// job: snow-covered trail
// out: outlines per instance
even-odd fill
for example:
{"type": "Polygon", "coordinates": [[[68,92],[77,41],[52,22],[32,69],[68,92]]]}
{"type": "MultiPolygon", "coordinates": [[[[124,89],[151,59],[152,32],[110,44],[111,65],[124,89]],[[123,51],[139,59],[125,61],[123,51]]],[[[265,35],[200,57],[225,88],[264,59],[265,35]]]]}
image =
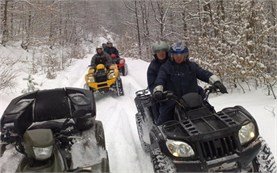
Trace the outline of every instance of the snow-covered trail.
{"type": "MultiPolygon", "coordinates": [[[[141,74],[146,74],[146,68],[139,69],[144,62],[147,66],[148,63],[138,60],[134,60],[128,59],[127,62],[130,70],[128,75],[122,77],[123,84],[125,95],[120,97],[111,95],[103,95],[101,96],[97,95],[96,99],[97,119],[102,121],[105,131],[106,143],[110,161],[111,171],[115,173],[118,172],[132,172],[136,173],[145,172],[153,172],[153,170],[149,155],[144,152],[141,147],[137,132],[135,120],[136,107],[134,103],[135,91],[144,88],[143,84],[147,84],[144,77],[140,78],[141,74]],[[135,65],[139,63],[139,66],[135,65]]],[[[68,85],[75,87],[83,87],[85,82],[83,77],[86,73],[86,69],[91,57],[89,54],[87,58],[73,65],[71,69],[69,69],[69,74],[76,72],[76,73],[69,76],[68,85]],[[76,76],[80,76],[80,79],[75,79],[76,76]]]]}
{"type": "MultiPolygon", "coordinates": [[[[105,130],[107,144],[107,148],[109,153],[112,172],[153,172],[153,170],[149,156],[142,150],[138,136],[136,127],[135,118],[136,108],[134,103],[135,91],[146,88],[146,72],[149,64],[141,60],[126,59],[129,67],[129,74],[122,77],[125,96],[121,97],[107,95],[97,99],[96,103],[97,107],[97,119],[102,120],[105,130]]],[[[247,109],[255,118],[259,126],[260,135],[264,138],[270,147],[276,159],[277,153],[277,119],[274,115],[277,109],[277,102],[270,96],[265,96],[265,91],[257,90],[244,94],[238,93],[226,94],[215,97],[215,95],[211,96],[210,101],[218,111],[226,107],[241,105],[247,109]]],[[[69,81],[70,86],[83,87],[84,83],[84,74],[87,72],[82,69],[85,69],[89,63],[91,55],[89,55],[87,59],[81,60],[70,69],[71,73],[77,72],[71,75],[72,79],[75,76],[83,76],[79,79],[69,81]]]]}

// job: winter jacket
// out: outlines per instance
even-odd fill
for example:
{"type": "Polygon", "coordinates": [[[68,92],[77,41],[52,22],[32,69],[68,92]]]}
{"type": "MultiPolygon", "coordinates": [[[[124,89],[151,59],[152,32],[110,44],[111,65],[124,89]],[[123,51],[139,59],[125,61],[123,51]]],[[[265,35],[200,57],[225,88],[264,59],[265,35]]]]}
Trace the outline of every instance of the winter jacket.
{"type": "Polygon", "coordinates": [[[209,82],[209,78],[213,75],[212,73],[208,71],[203,69],[197,64],[186,59],[183,63],[179,64],[178,64],[171,60],[169,60],[161,66],[158,76],[155,83],[155,86],[162,85],[164,88],[164,90],[168,90],[173,92],[175,94],[180,98],[181,97],[185,94],[192,92],[199,92],[199,88],[197,83],[197,79],[199,79],[207,83],[209,82]]]}
{"type": "Polygon", "coordinates": [[[104,52],[101,54],[96,54],[92,57],[91,62],[91,67],[95,68],[98,64],[103,64],[107,67],[110,67],[112,64],[112,60],[109,54],[108,54],[104,52]]]}
{"type": "Polygon", "coordinates": [[[154,85],[159,72],[159,70],[162,64],[166,62],[168,58],[168,56],[163,60],[159,60],[156,56],[155,54],[155,59],[151,61],[150,65],[148,67],[147,73],[147,77],[148,87],[151,93],[153,93],[153,88],[154,90],[155,85],[154,85]]]}
{"type": "Polygon", "coordinates": [[[114,47],[105,47],[104,51],[110,55],[112,54],[116,54],[117,56],[118,57],[119,57],[119,53],[117,49],[114,47]]]}

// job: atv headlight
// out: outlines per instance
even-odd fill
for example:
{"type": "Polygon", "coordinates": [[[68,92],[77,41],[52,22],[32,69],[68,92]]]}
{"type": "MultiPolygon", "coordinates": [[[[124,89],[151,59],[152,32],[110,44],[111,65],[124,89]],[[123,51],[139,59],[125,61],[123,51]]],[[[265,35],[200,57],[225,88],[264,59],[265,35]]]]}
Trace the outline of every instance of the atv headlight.
{"type": "Polygon", "coordinates": [[[176,157],[191,157],[195,155],[195,154],[191,146],[188,144],[184,142],[171,140],[167,140],[166,143],[166,145],[171,154],[176,157]]]}
{"type": "Polygon", "coordinates": [[[35,158],[38,160],[44,160],[50,158],[51,154],[52,156],[53,146],[48,146],[50,147],[39,148],[41,147],[33,147],[34,155],[35,153],[35,158]]]}
{"type": "Polygon", "coordinates": [[[238,134],[240,142],[242,145],[248,142],[254,138],[255,136],[255,126],[254,124],[250,122],[250,123],[247,124],[242,126],[241,129],[240,129],[238,134]]]}
{"type": "Polygon", "coordinates": [[[88,76],[88,82],[95,82],[95,78],[92,76],[88,76]]]}
{"type": "Polygon", "coordinates": [[[108,79],[111,79],[116,77],[114,71],[110,71],[112,72],[109,72],[108,77],[108,79]]]}

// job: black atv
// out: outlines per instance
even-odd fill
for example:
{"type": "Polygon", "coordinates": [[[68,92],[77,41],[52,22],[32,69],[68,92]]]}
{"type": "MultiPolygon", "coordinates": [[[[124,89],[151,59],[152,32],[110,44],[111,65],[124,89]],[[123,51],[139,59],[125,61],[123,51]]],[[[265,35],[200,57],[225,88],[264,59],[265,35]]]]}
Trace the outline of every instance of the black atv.
{"type": "Polygon", "coordinates": [[[213,108],[207,101],[208,97],[211,92],[217,92],[212,86],[205,90],[207,97],[203,100],[201,96],[196,93],[190,93],[185,95],[180,99],[170,92],[165,92],[166,100],[172,100],[176,102],[174,113],[174,119],[158,126],[154,123],[158,115],[157,107],[159,103],[153,99],[148,90],[143,90],[137,91],[135,101],[137,108],[136,120],[138,132],[142,147],[146,152],[150,152],[151,158],[155,172],[241,172],[245,171],[254,172],[274,172],[276,165],[272,154],[266,144],[259,136],[259,132],[257,124],[254,118],[243,107],[239,106],[226,108],[216,113],[213,108]]]}
{"type": "MultiPolygon", "coordinates": [[[[13,99],[5,111],[1,119],[1,157],[6,157],[12,148],[24,155],[23,159],[19,161],[18,165],[13,165],[17,172],[105,172],[109,172],[109,165],[108,154],[105,148],[104,130],[101,122],[95,120],[96,114],[95,100],[93,94],[89,91],[81,89],[71,88],[60,88],[62,89],[45,90],[33,92],[13,99]],[[92,156],[93,160],[84,160],[92,156]]],[[[0,172],[5,172],[5,168],[1,168],[0,172]]],[[[10,161],[8,158],[3,160],[10,161]]]]}

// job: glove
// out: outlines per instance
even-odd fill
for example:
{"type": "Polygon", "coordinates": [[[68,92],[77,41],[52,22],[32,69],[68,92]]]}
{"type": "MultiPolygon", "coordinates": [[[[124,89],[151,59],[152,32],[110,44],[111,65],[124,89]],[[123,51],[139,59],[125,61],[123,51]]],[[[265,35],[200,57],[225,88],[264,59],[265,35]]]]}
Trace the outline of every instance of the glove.
{"type": "Polygon", "coordinates": [[[162,100],[165,99],[165,95],[163,91],[163,86],[161,85],[159,85],[155,87],[153,91],[153,95],[154,99],[158,100],[162,100]]]}
{"type": "Polygon", "coordinates": [[[216,81],[213,85],[216,89],[219,89],[221,93],[228,93],[226,88],[220,81],[216,81]]]}
{"type": "Polygon", "coordinates": [[[157,101],[164,100],[166,98],[164,93],[161,91],[158,91],[154,92],[153,96],[155,100],[159,100],[157,101]]]}

